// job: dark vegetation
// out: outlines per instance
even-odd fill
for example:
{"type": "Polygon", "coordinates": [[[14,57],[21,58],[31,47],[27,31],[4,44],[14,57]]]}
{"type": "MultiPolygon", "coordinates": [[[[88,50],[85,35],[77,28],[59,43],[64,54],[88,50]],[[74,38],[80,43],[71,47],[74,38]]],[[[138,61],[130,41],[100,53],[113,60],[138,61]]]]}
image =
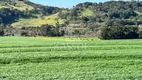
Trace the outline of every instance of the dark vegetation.
{"type": "Polygon", "coordinates": [[[22,27],[21,30],[21,35],[24,36],[63,36],[63,32],[59,32],[59,27],[55,27],[51,25],[42,25],[39,27],[22,27]]]}
{"type": "MultiPolygon", "coordinates": [[[[21,29],[17,29],[15,30],[20,30],[21,35],[24,36],[63,36],[90,37],[98,37],[102,39],[131,39],[142,38],[142,2],[138,2],[134,1],[134,2],[114,1],[110,1],[103,3],[90,3],[92,2],[81,3],[70,9],[66,9],[55,7],[39,5],[40,4],[35,4],[29,1],[25,0],[19,0],[22,1],[26,4],[35,7],[33,8],[35,9],[22,11],[15,9],[4,8],[0,9],[0,20],[1,28],[0,30],[2,35],[7,34],[9,34],[4,31],[10,32],[7,26],[10,26],[10,24],[16,21],[20,18],[29,18],[36,17],[35,14],[38,14],[42,16],[47,15],[51,15],[55,13],[59,13],[59,18],[65,20],[65,23],[61,25],[57,22],[57,26],[50,25],[32,26],[21,26],[20,25],[21,29]]],[[[4,2],[15,5],[12,0],[4,0],[4,2]]],[[[17,31],[11,31],[13,35],[13,32],[19,32],[17,31]]]]}
{"type": "Polygon", "coordinates": [[[10,10],[12,9],[7,8],[4,8],[0,9],[0,23],[5,25],[8,24],[9,24],[15,21],[20,18],[25,17],[29,18],[30,17],[34,17],[30,14],[28,14],[25,12],[20,11],[16,9],[10,10]]]}

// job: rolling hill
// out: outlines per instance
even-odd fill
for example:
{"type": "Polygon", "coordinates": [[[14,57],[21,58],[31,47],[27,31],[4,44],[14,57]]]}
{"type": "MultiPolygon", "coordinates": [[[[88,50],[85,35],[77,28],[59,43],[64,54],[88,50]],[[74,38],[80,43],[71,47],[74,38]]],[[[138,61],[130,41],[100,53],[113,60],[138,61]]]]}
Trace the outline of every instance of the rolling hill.
{"type": "Polygon", "coordinates": [[[89,2],[81,3],[70,9],[66,8],[61,8],[50,6],[46,6],[38,4],[33,3],[27,0],[1,0],[0,5],[0,21],[1,27],[0,31],[15,32],[15,31],[10,31],[9,26],[14,28],[13,30],[16,28],[22,28],[23,30],[18,32],[23,32],[24,35],[34,35],[38,36],[43,34],[45,36],[48,34],[54,36],[62,35],[67,36],[76,36],[95,37],[99,37],[105,39],[123,39],[140,38],[142,34],[142,7],[142,3],[140,0],[139,2],[135,1],[130,2],[124,1],[110,1],[102,3],[89,2]],[[6,28],[8,29],[4,30],[2,30],[6,28]],[[40,28],[35,28],[38,27],[40,28]],[[53,27],[55,28],[50,28],[53,27]]]}
{"type": "Polygon", "coordinates": [[[29,5],[25,3],[27,1],[25,0],[0,0],[0,8],[6,8],[17,9],[23,11],[30,10],[34,9],[34,7],[29,5]]]}
{"type": "MultiPolygon", "coordinates": [[[[60,9],[56,7],[44,6],[39,4],[35,4],[27,0],[1,0],[0,2],[0,6],[1,12],[3,9],[3,13],[4,13],[8,12],[4,9],[10,9],[11,11],[16,10],[21,13],[18,16],[17,14],[19,13],[12,15],[10,15],[10,18],[12,18],[11,21],[10,21],[7,23],[4,24],[10,24],[14,27],[20,27],[27,26],[25,27],[35,26],[39,26],[44,24],[55,25],[58,21],[61,25],[62,23],[63,25],[64,21],[63,19],[58,19],[58,12],[60,9]],[[13,15],[14,17],[14,18],[12,17],[13,15]]],[[[8,13],[11,14],[13,13],[8,13]]]]}

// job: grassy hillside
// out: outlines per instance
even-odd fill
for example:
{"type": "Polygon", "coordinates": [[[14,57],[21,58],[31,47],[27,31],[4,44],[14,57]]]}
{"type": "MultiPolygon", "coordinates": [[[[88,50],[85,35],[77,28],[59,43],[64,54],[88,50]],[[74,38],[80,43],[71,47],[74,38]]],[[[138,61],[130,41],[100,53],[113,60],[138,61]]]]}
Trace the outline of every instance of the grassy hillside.
{"type": "Polygon", "coordinates": [[[66,79],[69,80],[71,79],[76,80],[83,80],[81,79],[89,80],[93,79],[94,80],[140,80],[142,77],[141,78],[142,72],[141,74],[142,68],[142,62],[141,58],[142,54],[141,55],[142,49],[142,41],[140,40],[115,40],[107,41],[109,40],[102,41],[104,40],[84,39],[78,39],[70,38],[72,39],[66,38],[46,38],[26,38],[22,37],[18,38],[10,37],[1,37],[0,40],[0,79],[3,80],[36,80],[51,80],[55,79],[62,80],[66,79]]]}
{"type": "Polygon", "coordinates": [[[27,26],[25,27],[34,26],[40,26],[44,24],[54,25],[58,22],[57,21],[61,24],[65,23],[64,22],[62,19],[58,19],[58,11],[61,9],[57,7],[47,6],[45,6],[38,4],[33,3],[27,0],[1,0],[0,3],[0,25],[1,23],[1,22],[5,24],[10,24],[15,27],[16,25],[16,27],[20,27],[27,26]],[[42,14],[42,18],[41,16],[42,14]],[[9,18],[11,19],[8,19],[9,18]]]}
{"type": "Polygon", "coordinates": [[[13,0],[13,4],[9,4],[8,2],[4,1],[0,1],[0,8],[8,8],[21,10],[22,11],[35,9],[33,7],[24,3],[24,1],[14,0],[13,0]]]}
{"type": "Polygon", "coordinates": [[[18,19],[20,20],[16,22],[11,25],[15,27],[20,27],[24,26],[27,27],[32,26],[36,26],[34,27],[39,26],[45,24],[54,25],[55,26],[58,20],[59,24],[63,24],[64,22],[64,20],[62,19],[58,19],[58,13],[55,13],[57,14],[53,14],[48,16],[43,16],[42,19],[39,15],[35,15],[39,18],[35,18],[29,19],[31,18],[27,19],[18,19]]]}

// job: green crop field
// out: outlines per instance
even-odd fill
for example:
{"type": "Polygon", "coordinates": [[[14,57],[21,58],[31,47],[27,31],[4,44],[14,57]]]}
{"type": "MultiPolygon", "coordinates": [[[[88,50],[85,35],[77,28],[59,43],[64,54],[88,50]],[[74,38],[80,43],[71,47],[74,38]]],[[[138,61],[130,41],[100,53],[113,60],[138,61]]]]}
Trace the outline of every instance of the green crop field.
{"type": "Polygon", "coordinates": [[[25,37],[1,37],[0,40],[0,80],[141,80],[142,78],[142,40],[103,40],[95,39],[75,38],[49,38],[39,37],[35,38],[25,37]]]}

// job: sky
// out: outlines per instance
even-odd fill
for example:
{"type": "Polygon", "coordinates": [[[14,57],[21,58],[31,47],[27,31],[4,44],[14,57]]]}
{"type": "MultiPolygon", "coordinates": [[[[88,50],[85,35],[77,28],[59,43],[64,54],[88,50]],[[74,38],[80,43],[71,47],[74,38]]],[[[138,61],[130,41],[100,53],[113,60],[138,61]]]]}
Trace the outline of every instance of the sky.
{"type": "Polygon", "coordinates": [[[65,8],[70,8],[74,6],[79,3],[86,2],[104,2],[108,0],[29,0],[35,3],[46,5],[50,6],[54,6],[62,8],[64,7],[65,8]]]}

